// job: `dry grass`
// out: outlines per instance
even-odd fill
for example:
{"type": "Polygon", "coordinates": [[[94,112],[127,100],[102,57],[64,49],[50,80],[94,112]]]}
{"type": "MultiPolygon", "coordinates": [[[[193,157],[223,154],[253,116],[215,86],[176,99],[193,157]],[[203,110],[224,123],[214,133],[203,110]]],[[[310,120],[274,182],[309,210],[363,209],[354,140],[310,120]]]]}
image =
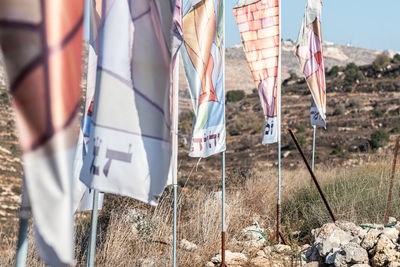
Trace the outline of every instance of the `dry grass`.
{"type": "MultiPolygon", "coordinates": [[[[321,182],[323,190],[337,219],[349,221],[360,224],[363,223],[379,223],[383,225],[384,221],[391,170],[392,159],[389,157],[382,157],[380,158],[375,158],[366,164],[349,169],[345,168],[329,168],[322,172],[317,170],[317,175],[321,182]]],[[[284,203],[283,208],[284,220],[289,223],[292,230],[300,230],[305,234],[310,232],[310,230],[324,223],[332,221],[317,191],[314,186],[307,185],[298,188],[290,194],[284,203]]],[[[400,180],[397,172],[394,183],[390,215],[395,216],[400,216],[400,180]]]]}
{"type": "MultiPolygon", "coordinates": [[[[145,266],[150,263],[155,264],[149,266],[170,266],[172,255],[172,189],[167,187],[157,207],[150,207],[131,199],[107,195],[104,209],[100,212],[96,256],[96,266],[145,266]]],[[[356,222],[383,222],[383,216],[391,167],[391,158],[376,158],[358,167],[348,169],[337,167],[319,167],[316,173],[338,218],[356,222]]],[[[242,240],[241,230],[250,225],[256,220],[266,231],[267,236],[273,233],[275,222],[276,192],[276,170],[254,173],[241,171],[231,172],[226,179],[234,182],[227,182],[226,220],[227,228],[227,250],[242,251],[243,249],[237,241],[242,240]]],[[[178,240],[185,239],[197,244],[198,248],[197,252],[189,252],[178,248],[178,266],[201,266],[220,250],[221,215],[220,217],[221,203],[218,193],[219,188],[216,184],[214,192],[202,186],[195,188],[179,188],[178,240]]],[[[283,231],[295,244],[298,240],[290,237],[290,233],[295,230],[308,230],[330,220],[329,216],[317,194],[315,187],[311,184],[309,175],[305,169],[283,170],[282,194],[283,198],[283,231]]],[[[76,239],[76,266],[85,266],[90,220],[90,212],[77,216],[76,239]]],[[[398,180],[395,185],[391,214],[400,215],[400,184],[398,180]]],[[[28,266],[43,266],[31,245],[29,252],[28,266]]],[[[0,266],[12,265],[13,253],[0,259],[0,266]]],[[[32,238],[29,244],[33,244],[32,238]]]]}

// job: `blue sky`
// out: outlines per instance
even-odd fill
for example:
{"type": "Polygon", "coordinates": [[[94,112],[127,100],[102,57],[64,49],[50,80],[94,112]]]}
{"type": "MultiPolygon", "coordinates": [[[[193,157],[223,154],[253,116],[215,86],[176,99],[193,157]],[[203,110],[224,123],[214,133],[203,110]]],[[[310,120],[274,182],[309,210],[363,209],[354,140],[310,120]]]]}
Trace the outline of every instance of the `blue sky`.
{"type": "MultiPolygon", "coordinates": [[[[324,40],[344,45],[350,43],[354,46],[359,47],[381,50],[390,49],[400,52],[400,0],[324,0],[322,12],[322,34],[324,40]]],[[[306,5],[307,0],[281,0],[282,10],[282,38],[296,40],[299,31],[306,5]]],[[[227,14],[226,43],[227,47],[241,43],[240,37],[237,28],[232,11],[233,7],[237,1],[235,0],[226,0],[226,16],[227,14]]]]}

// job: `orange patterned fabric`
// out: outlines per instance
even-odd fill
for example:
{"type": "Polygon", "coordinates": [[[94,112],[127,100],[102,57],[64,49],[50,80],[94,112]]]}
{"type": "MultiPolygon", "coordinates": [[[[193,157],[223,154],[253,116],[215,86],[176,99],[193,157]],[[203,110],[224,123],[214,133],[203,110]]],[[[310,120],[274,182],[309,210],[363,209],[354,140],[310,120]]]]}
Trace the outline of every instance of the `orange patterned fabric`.
{"type": "Polygon", "coordinates": [[[34,1],[8,0],[0,4],[0,43],[5,56],[6,67],[10,84],[10,89],[14,97],[14,102],[22,149],[26,152],[33,150],[47,141],[56,133],[68,126],[78,111],[80,96],[82,34],[83,12],[82,0],[76,0],[64,1],[60,0],[44,1],[34,1]],[[24,4],[30,6],[29,10],[23,9],[24,4]]]}
{"type": "Polygon", "coordinates": [[[261,99],[266,117],[275,117],[277,112],[277,84],[275,80],[278,75],[279,45],[280,36],[279,35],[279,0],[261,0],[254,3],[233,9],[233,12],[235,16],[242,39],[244,52],[257,87],[259,90],[261,99]],[[261,83],[268,78],[273,78],[275,82],[271,83],[272,88],[260,88],[261,83]],[[272,94],[274,99],[268,99],[272,94]],[[267,92],[273,90],[273,92],[267,92]]]}
{"type": "Polygon", "coordinates": [[[15,111],[21,146],[24,153],[24,182],[23,199],[29,202],[22,206],[20,216],[28,219],[32,210],[35,233],[36,246],[42,259],[50,266],[64,266],[73,262],[72,170],[72,166],[78,132],[76,120],[80,104],[81,61],[82,51],[83,0],[0,0],[0,48],[4,54],[5,64],[15,111]]]}

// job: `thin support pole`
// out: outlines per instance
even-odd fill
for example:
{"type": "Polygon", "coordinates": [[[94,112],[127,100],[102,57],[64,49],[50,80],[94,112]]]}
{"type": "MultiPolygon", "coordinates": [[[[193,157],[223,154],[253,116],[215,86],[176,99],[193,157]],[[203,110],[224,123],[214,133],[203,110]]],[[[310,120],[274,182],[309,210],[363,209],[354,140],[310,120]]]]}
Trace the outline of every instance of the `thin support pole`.
{"type": "Polygon", "coordinates": [[[176,267],[177,245],[177,184],[174,184],[173,187],[174,200],[173,211],[173,267],[176,267]]]}
{"type": "Polygon", "coordinates": [[[315,153],[315,149],[316,135],[316,127],[317,126],[313,125],[313,137],[312,152],[312,171],[314,171],[315,153]]]}
{"type": "Polygon", "coordinates": [[[222,234],[221,239],[222,237],[221,256],[221,266],[223,267],[227,266],[225,264],[225,151],[223,151],[222,156],[222,234]]]}
{"type": "Polygon", "coordinates": [[[19,221],[19,230],[17,247],[16,258],[16,267],[24,267],[26,266],[26,262],[28,249],[28,231],[29,219],[25,218],[20,218],[19,221]]]}
{"type": "Polygon", "coordinates": [[[281,0],[279,0],[279,47],[278,70],[278,108],[278,162],[278,188],[277,211],[277,220],[276,239],[279,244],[280,230],[280,217],[281,193],[281,70],[281,55],[282,57],[281,48],[281,0]]]}
{"type": "Polygon", "coordinates": [[[277,209],[277,218],[276,235],[276,239],[277,243],[279,243],[280,231],[280,214],[281,196],[281,142],[279,139],[278,144],[278,190],[277,209]]]}
{"type": "Polygon", "coordinates": [[[173,171],[172,175],[173,181],[173,192],[174,196],[173,211],[173,267],[176,267],[177,255],[177,193],[177,182],[178,168],[177,164],[178,160],[178,124],[179,118],[178,114],[179,104],[179,58],[178,49],[175,61],[173,71],[173,119],[173,152],[172,165],[173,171]]]}
{"type": "Polygon", "coordinates": [[[96,239],[97,229],[98,209],[98,197],[99,193],[98,190],[94,190],[93,195],[93,207],[91,219],[91,222],[90,237],[88,249],[87,266],[90,267],[94,267],[95,257],[96,239]]]}
{"type": "MultiPolygon", "coordinates": [[[[226,250],[225,244],[226,240],[225,231],[225,161],[226,153],[224,150],[222,153],[222,194],[221,221],[222,226],[221,241],[221,267],[225,267],[226,266],[225,261],[225,248],[226,250]]],[[[226,38],[226,18],[225,14],[226,2],[225,0],[222,0],[223,8],[222,6],[223,26],[222,54],[223,76],[223,88],[224,96],[226,91],[225,88],[225,56],[226,44],[225,46],[226,38]]],[[[224,110],[224,122],[225,120],[225,108],[224,110]]],[[[221,13],[220,12],[219,10],[219,16],[221,13]]]]}
{"type": "Polygon", "coordinates": [[[288,243],[280,231],[280,227],[281,213],[280,207],[281,203],[281,53],[281,13],[281,0],[279,0],[279,46],[278,67],[278,79],[277,108],[277,137],[278,149],[277,153],[278,161],[278,186],[277,207],[276,230],[274,234],[269,241],[271,242],[274,238],[279,243],[280,237],[286,246],[288,243]]]}
{"type": "Polygon", "coordinates": [[[389,224],[388,223],[389,213],[391,203],[392,191],[394,182],[394,178],[396,169],[396,164],[399,147],[399,138],[396,139],[395,148],[394,157],[393,161],[391,178],[390,179],[390,183],[388,195],[386,211],[385,216],[385,225],[389,224]]]}
{"type": "MultiPolygon", "coordinates": [[[[91,220],[91,225],[89,241],[88,248],[87,262],[86,267],[94,267],[95,258],[96,238],[97,230],[98,208],[98,202],[99,194],[98,190],[94,189],[93,194],[93,200],[91,220]]],[[[90,0],[85,0],[85,35],[85,39],[90,40],[89,36],[91,31],[90,22],[90,0]],[[89,30],[89,32],[86,31],[89,30]]],[[[100,63],[102,57],[100,56],[98,63],[100,63]]],[[[96,78],[98,78],[99,73],[97,73],[96,78]]],[[[96,83],[96,91],[98,85],[96,83]]],[[[104,2],[102,4],[104,7],[104,2]]]]}
{"type": "Polygon", "coordinates": [[[317,179],[308,162],[299,144],[297,139],[292,130],[293,129],[288,129],[289,132],[292,138],[296,145],[296,146],[300,153],[302,157],[304,162],[305,162],[306,166],[309,171],[312,178],[323,201],[333,221],[335,222],[336,220],[335,216],[331,208],[330,207],[328,202],[319,184],[317,179]]]}

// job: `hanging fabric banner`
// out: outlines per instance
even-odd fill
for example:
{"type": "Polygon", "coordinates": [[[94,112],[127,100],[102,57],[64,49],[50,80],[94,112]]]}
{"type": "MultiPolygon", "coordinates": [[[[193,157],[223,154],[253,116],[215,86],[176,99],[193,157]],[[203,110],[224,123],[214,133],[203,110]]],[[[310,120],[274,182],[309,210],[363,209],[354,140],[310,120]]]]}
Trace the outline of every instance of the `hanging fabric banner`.
{"type": "Polygon", "coordinates": [[[100,31],[100,45],[95,96],[90,128],[88,153],[84,160],[81,179],[88,187],[102,191],[132,197],[150,204],[156,204],[167,183],[171,156],[170,80],[169,82],[171,60],[172,18],[175,1],[155,0],[103,0],[102,11],[102,27],[100,31]]]}
{"type": "MultiPolygon", "coordinates": [[[[51,266],[63,266],[73,263],[73,226],[72,193],[73,162],[77,138],[77,115],[80,109],[80,91],[81,73],[83,9],[84,5],[82,0],[61,1],[63,0],[40,1],[31,0],[29,1],[0,1],[0,46],[4,54],[6,68],[15,111],[24,164],[24,203],[29,202],[33,217],[36,245],[41,258],[51,266]]],[[[21,210],[21,216],[27,216],[26,212],[21,210]]]]}
{"type": "Polygon", "coordinates": [[[191,142],[189,156],[194,157],[206,157],[224,151],[226,147],[225,142],[226,137],[225,124],[225,95],[223,86],[224,72],[223,59],[224,55],[223,44],[223,15],[224,9],[222,0],[184,0],[183,21],[183,30],[184,44],[182,48],[182,56],[186,74],[189,85],[195,115],[192,126],[191,142]]]}
{"type": "Polygon", "coordinates": [[[170,169],[168,179],[168,184],[177,184],[178,160],[178,135],[179,105],[179,55],[178,53],[182,44],[183,39],[182,26],[182,0],[176,0],[175,5],[173,16],[173,24],[172,28],[173,32],[172,49],[171,76],[170,75],[171,100],[171,104],[172,144],[172,155],[170,169]]]}
{"type": "Polygon", "coordinates": [[[326,127],[326,92],[325,69],[324,64],[322,43],[321,24],[321,14],[322,4],[321,0],[308,0],[305,16],[304,16],[297,43],[296,48],[296,55],[302,71],[304,75],[312,95],[311,104],[311,125],[326,127]]]}
{"type": "MultiPolygon", "coordinates": [[[[93,106],[96,77],[98,54],[99,31],[101,23],[101,14],[102,0],[93,1],[95,0],[89,0],[89,25],[85,27],[89,28],[88,36],[83,37],[88,39],[88,51],[86,85],[86,95],[85,108],[83,113],[77,148],[74,163],[74,197],[73,210],[79,212],[93,209],[93,195],[94,191],[89,189],[88,187],[79,180],[80,174],[83,164],[83,158],[87,155],[92,113],[93,113],[93,106]]],[[[103,201],[104,195],[103,193],[99,193],[99,198],[98,209],[101,209],[103,201]]]]}
{"type": "Polygon", "coordinates": [[[263,133],[262,144],[268,144],[273,143],[278,141],[280,116],[278,109],[280,98],[280,85],[278,80],[279,68],[279,54],[280,44],[279,21],[279,0],[239,0],[233,11],[241,35],[244,52],[258,91],[265,118],[263,133]]]}

